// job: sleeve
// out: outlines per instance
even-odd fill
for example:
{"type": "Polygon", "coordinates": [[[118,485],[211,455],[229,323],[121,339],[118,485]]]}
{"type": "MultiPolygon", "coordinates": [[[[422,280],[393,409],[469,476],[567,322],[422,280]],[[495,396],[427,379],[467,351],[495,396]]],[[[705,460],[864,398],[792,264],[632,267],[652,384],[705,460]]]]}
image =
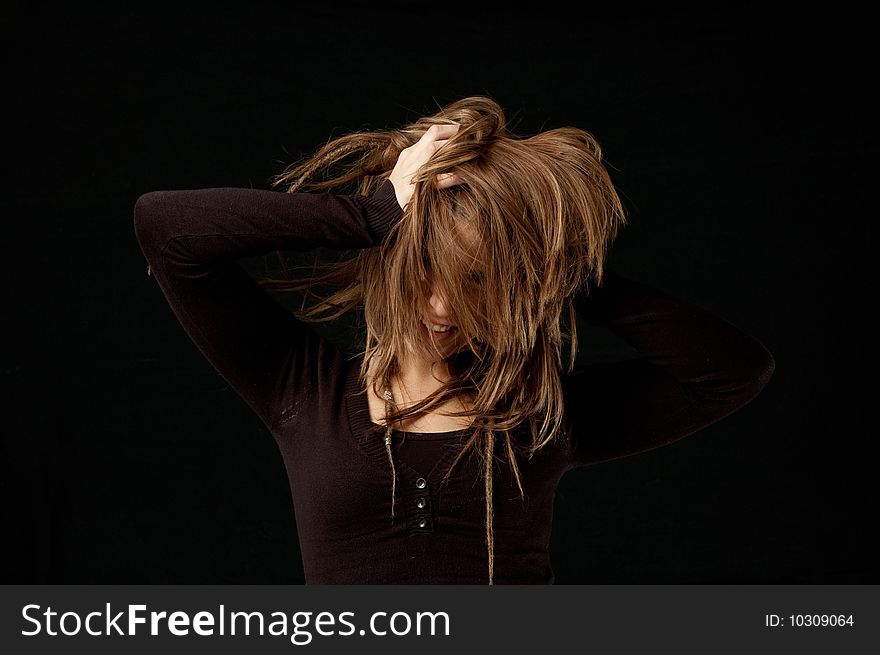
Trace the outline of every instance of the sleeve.
{"type": "Polygon", "coordinates": [[[134,206],[135,235],[148,263],[147,272],[154,277],[178,320],[202,354],[270,429],[276,422],[286,381],[304,377],[299,369],[311,364],[309,349],[319,340],[315,332],[299,321],[254,280],[235,260],[282,250],[304,251],[317,247],[356,249],[378,246],[402,213],[389,180],[371,197],[308,193],[294,193],[244,188],[214,188],[190,190],[153,191],[140,196],[134,206]]]}
{"type": "Polygon", "coordinates": [[[650,286],[608,271],[603,286],[574,298],[577,314],[591,323],[608,328],[635,349],[641,356],[620,362],[593,364],[563,376],[567,426],[571,436],[569,469],[645,451],[677,440],[695,432],[738,410],[759,394],[774,373],[775,363],[772,355],[760,342],[702,308],[671,296],[650,286]]]}

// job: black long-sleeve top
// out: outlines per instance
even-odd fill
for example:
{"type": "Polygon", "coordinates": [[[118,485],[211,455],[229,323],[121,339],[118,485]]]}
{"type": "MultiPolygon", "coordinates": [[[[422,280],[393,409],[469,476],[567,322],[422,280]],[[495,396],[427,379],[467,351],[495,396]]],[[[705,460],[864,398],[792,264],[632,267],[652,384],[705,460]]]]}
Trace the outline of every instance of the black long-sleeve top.
{"type": "MultiPolygon", "coordinates": [[[[487,573],[482,472],[475,456],[456,466],[448,483],[439,482],[467,434],[467,429],[443,433],[394,432],[394,451],[398,468],[396,521],[390,521],[391,474],[381,432],[370,419],[366,393],[358,381],[360,357],[352,358],[295,317],[249,276],[236,260],[277,251],[306,251],[318,246],[346,250],[377,246],[402,213],[389,180],[371,197],[234,188],[156,191],[138,197],[134,210],[135,233],[156,281],[181,325],[206,358],[263,422],[278,444],[289,477],[307,584],[486,584],[487,573]]],[[[565,401],[564,432],[529,461],[519,461],[526,496],[524,502],[507,466],[499,468],[494,483],[495,584],[553,583],[549,549],[554,496],[561,476],[573,468],[648,450],[692,434],[744,406],[759,393],[772,375],[775,360],[760,342],[702,308],[610,271],[601,287],[574,300],[578,314],[590,323],[608,328],[635,348],[641,357],[614,363],[592,364],[562,376],[565,401]]]]}

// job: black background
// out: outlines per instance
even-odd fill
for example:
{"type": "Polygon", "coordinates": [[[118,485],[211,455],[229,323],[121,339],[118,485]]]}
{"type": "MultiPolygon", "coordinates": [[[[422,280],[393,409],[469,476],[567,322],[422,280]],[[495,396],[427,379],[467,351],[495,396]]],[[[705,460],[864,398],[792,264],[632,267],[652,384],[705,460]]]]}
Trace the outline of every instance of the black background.
{"type": "MultiPolygon", "coordinates": [[[[866,20],[859,16],[624,12],[616,16],[577,16],[543,2],[524,10],[461,5],[325,3],[309,8],[265,1],[127,4],[125,10],[93,1],[50,9],[7,2],[2,18],[6,95],[3,245],[2,465],[5,583],[300,583],[303,578],[291,501],[281,458],[269,433],[192,345],[165,302],[134,239],[132,210],[137,196],[151,190],[227,186],[262,187],[288,163],[349,130],[393,128],[465,95],[490,94],[507,109],[512,130],[524,135],[567,124],[586,129],[600,141],[631,221],[611,253],[616,269],[704,306],[760,339],[776,357],[776,374],[757,400],[722,422],[666,448],[568,473],[559,487],[551,550],[558,583],[877,583],[867,532],[877,513],[875,487],[868,481],[871,403],[872,265],[876,144],[870,89],[877,81],[866,20]]],[[[597,333],[584,357],[617,357],[622,345],[597,333]]]]}

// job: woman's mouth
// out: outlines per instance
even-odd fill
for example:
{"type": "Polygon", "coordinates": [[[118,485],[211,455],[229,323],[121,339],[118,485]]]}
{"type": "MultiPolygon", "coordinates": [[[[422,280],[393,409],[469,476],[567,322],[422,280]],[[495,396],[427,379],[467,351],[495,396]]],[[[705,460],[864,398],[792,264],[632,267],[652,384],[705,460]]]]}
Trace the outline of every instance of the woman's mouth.
{"type": "Polygon", "coordinates": [[[450,338],[454,332],[456,332],[458,328],[455,326],[447,325],[433,324],[422,319],[421,323],[426,332],[436,341],[441,341],[450,338]]]}

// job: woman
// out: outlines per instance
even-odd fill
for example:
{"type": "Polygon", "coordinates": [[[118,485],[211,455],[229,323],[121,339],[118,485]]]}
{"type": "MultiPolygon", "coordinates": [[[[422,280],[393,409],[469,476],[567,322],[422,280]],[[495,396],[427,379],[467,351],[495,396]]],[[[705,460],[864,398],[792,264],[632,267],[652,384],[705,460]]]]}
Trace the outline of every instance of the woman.
{"type": "Polygon", "coordinates": [[[257,414],[278,442],[289,475],[307,583],[552,583],[549,544],[555,490],[562,475],[573,468],[650,449],[686,436],[737,410],[757,395],[772,375],[774,360],[759,342],[703,309],[605,269],[606,252],[624,221],[624,212],[592,135],[574,128],[559,128],[521,139],[508,132],[501,108],[491,98],[471,96],[398,130],[359,132],[337,138],[273,181],[287,192],[233,188],[149,192],[137,199],[134,228],[152,273],[184,329],[214,367],[257,414]],[[356,251],[356,257],[302,283],[265,279],[260,286],[235,261],[242,257],[317,247],[356,251]],[[575,310],[586,320],[610,329],[641,353],[641,358],[573,370],[576,353],[575,310]],[[331,319],[363,307],[366,330],[364,349],[350,357],[306,325],[331,319]],[[288,312],[267,293],[274,289],[302,290],[321,281],[341,288],[306,311],[288,312]],[[358,188],[353,194],[306,192],[339,188],[352,182],[358,188]]]}

